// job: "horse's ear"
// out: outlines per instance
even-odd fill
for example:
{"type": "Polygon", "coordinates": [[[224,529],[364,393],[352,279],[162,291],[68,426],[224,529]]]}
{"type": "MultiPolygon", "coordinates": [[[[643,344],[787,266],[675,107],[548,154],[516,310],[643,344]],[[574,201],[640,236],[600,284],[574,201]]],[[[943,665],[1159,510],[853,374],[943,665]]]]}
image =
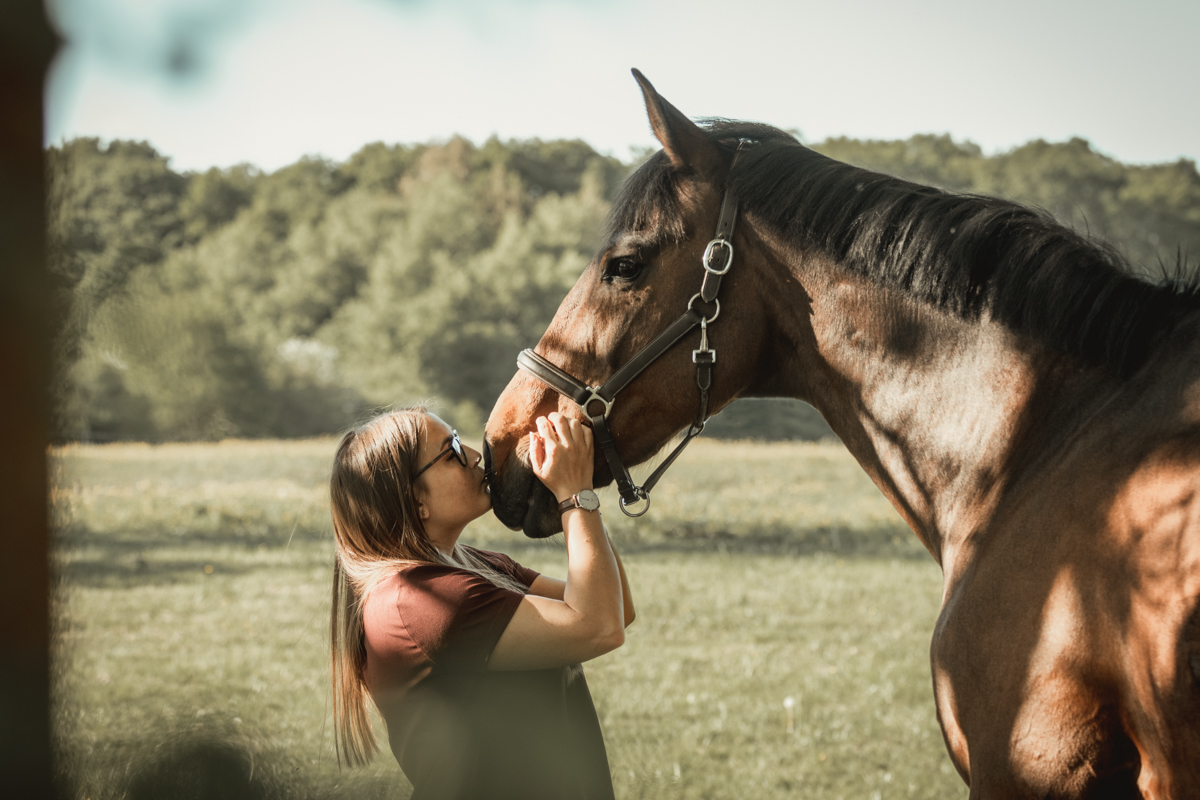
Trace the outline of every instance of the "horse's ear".
{"type": "Polygon", "coordinates": [[[657,93],[651,84],[636,67],[632,73],[642,89],[652,130],[674,167],[679,170],[695,172],[702,178],[714,181],[722,177],[727,166],[719,147],[693,122],[657,93]]]}

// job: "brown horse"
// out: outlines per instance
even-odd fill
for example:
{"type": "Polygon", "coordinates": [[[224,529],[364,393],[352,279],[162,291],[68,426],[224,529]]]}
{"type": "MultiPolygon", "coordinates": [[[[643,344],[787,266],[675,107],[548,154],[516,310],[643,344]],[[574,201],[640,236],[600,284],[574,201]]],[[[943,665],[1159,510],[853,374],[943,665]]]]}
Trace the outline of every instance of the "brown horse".
{"type": "MultiPolygon", "coordinates": [[[[603,383],[684,310],[705,273],[700,261],[727,190],[740,200],[732,266],[721,287],[719,316],[705,332],[721,357],[714,367],[710,411],[743,396],[793,397],[816,406],[945,572],[943,602],[931,649],[934,697],[949,753],[975,798],[1200,797],[1200,289],[1195,280],[1149,283],[1132,276],[1119,256],[1033,211],[999,199],[949,194],[834,162],[765,125],[720,121],[697,126],[668,103],[635,70],[661,150],[631,176],[614,205],[606,239],[535,348],[540,357],[593,386],[603,383]]],[[[495,514],[507,524],[537,538],[559,530],[553,498],[528,471],[525,438],[536,416],[554,410],[591,417],[533,375],[519,372],[498,401],[486,431],[495,514]]],[[[633,464],[649,458],[696,415],[698,396],[688,351],[699,347],[694,328],[627,386],[606,419],[622,459],[633,464]]],[[[597,455],[597,485],[611,479],[607,461],[597,455]]]]}

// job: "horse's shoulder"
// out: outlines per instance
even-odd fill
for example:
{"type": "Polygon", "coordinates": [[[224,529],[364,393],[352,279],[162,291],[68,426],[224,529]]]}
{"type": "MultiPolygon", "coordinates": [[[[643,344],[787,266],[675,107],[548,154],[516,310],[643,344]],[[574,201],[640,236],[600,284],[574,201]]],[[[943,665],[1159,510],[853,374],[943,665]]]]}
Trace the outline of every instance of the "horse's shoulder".
{"type": "Polygon", "coordinates": [[[1107,513],[1111,537],[1123,553],[1123,561],[1138,574],[1138,583],[1143,591],[1158,586],[1175,594],[1194,597],[1200,594],[1200,424],[1183,428],[1154,442],[1130,468],[1127,475],[1121,480],[1107,513]]]}

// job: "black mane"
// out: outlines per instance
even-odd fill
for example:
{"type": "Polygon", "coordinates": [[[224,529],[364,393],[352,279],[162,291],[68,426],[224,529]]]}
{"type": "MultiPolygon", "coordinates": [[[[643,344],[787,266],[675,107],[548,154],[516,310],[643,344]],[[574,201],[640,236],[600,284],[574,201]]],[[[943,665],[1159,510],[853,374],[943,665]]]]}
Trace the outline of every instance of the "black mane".
{"type": "MultiPolygon", "coordinates": [[[[801,248],[822,251],[850,271],[970,320],[986,312],[995,320],[1091,364],[1108,366],[1121,376],[1133,373],[1144,363],[1155,344],[1186,314],[1200,309],[1200,272],[1185,280],[1181,263],[1176,276],[1155,284],[1133,275],[1128,262],[1110,245],[1086,238],[1055,221],[1049,214],[994,197],[954,194],[847,165],[809,150],[783,131],[761,124],[719,120],[704,123],[711,137],[728,148],[747,140],[731,180],[739,195],[742,209],[763,221],[801,248]]],[[[682,239],[685,230],[675,193],[676,174],[661,151],[632,174],[613,205],[608,231],[656,228],[669,238],[682,239]]]]}

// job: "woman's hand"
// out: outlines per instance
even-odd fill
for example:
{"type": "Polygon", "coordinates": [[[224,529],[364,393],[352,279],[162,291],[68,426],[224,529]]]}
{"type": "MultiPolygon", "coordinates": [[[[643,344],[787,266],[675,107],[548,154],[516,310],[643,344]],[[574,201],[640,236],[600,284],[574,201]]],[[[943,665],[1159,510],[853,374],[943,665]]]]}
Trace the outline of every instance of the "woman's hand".
{"type": "Polygon", "coordinates": [[[552,412],[546,417],[538,417],[536,421],[537,431],[529,433],[529,452],[533,472],[555,495],[560,502],[576,494],[583,489],[592,489],[594,451],[592,430],[576,419],[567,417],[557,412],[552,412]]]}

